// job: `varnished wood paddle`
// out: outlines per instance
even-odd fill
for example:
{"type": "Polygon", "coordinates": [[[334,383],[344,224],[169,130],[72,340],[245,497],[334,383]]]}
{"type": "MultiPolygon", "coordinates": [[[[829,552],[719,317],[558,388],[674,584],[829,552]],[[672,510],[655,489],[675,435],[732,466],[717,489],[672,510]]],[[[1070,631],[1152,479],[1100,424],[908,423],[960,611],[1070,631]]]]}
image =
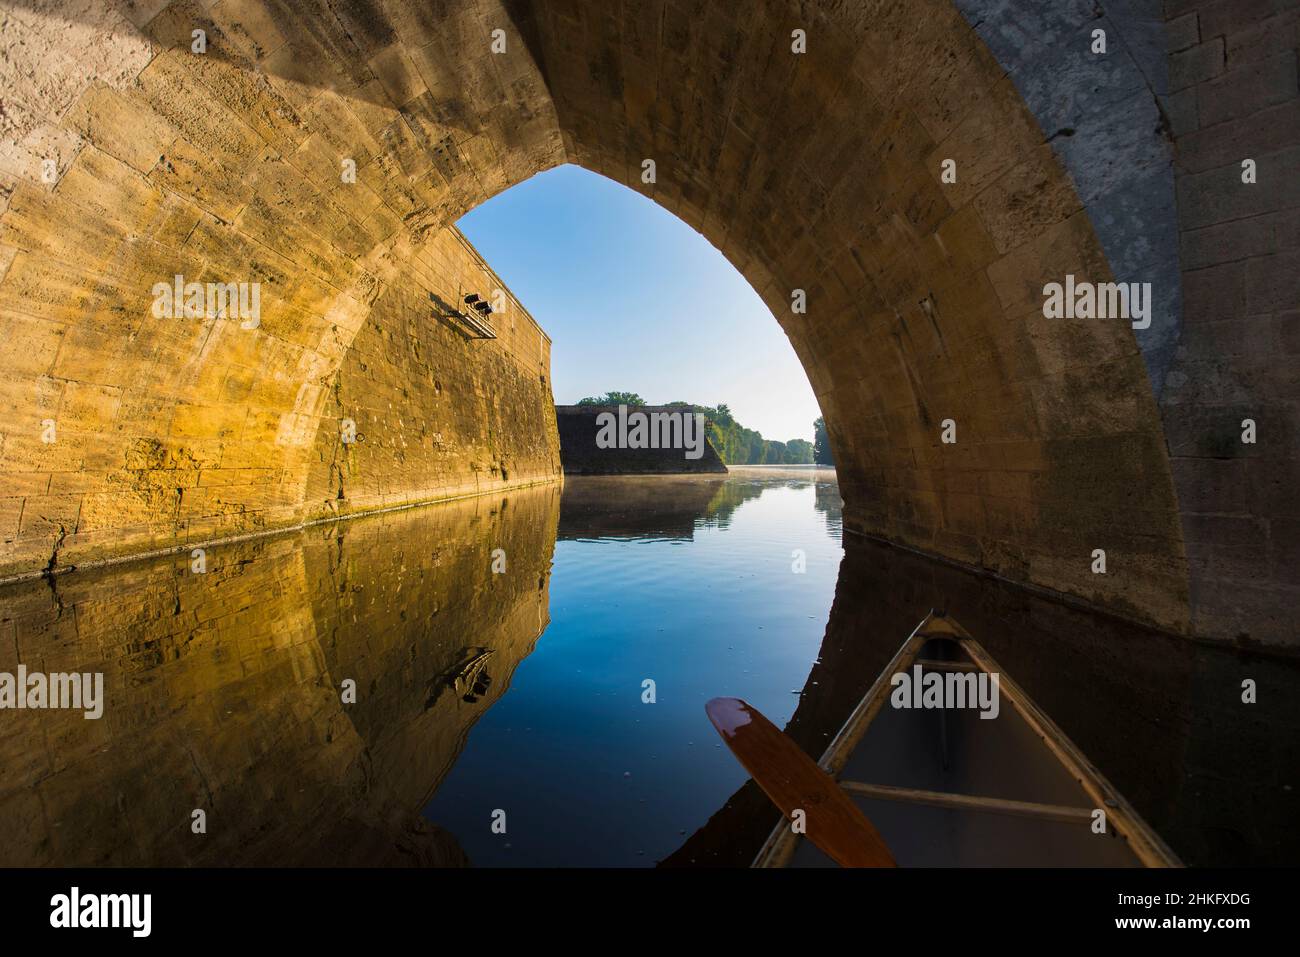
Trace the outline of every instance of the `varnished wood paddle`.
{"type": "Polygon", "coordinates": [[[741,699],[720,697],[710,700],[705,707],[709,719],[738,760],[789,821],[797,809],[805,813],[806,837],[842,867],[891,867],[897,865],[879,833],[848,795],[790,739],[757,710],[741,699]]]}

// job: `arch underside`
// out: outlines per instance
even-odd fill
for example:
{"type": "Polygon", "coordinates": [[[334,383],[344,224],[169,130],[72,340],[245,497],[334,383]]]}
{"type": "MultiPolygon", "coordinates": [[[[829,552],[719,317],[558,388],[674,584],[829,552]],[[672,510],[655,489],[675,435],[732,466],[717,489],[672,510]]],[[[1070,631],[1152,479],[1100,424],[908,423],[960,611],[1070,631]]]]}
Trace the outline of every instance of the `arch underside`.
{"type": "Polygon", "coordinates": [[[220,3],[206,7],[187,2],[119,4],[98,15],[10,7],[8,26],[44,56],[7,107],[0,167],[0,318],[5,376],[3,574],[289,525],[344,511],[554,479],[556,466],[541,445],[517,454],[507,469],[481,427],[545,429],[526,409],[494,410],[490,381],[465,381],[443,395],[453,440],[436,449],[397,393],[356,415],[372,446],[338,490],[336,424],[367,392],[355,369],[401,351],[399,327],[425,315],[448,225],[498,192],[560,163],[576,163],[645,194],[704,234],[746,277],[780,321],[811,379],[832,436],[848,528],[1058,592],[1177,631],[1189,628],[1188,567],[1161,417],[1134,330],[1125,321],[1043,319],[1042,287],[1069,274],[1105,283],[1113,273],[1076,188],[1008,75],[951,2],[701,4],[389,0],[220,3]],[[150,316],[151,286],[175,274],[262,281],[262,323],[252,332],[219,322],[185,323],[150,316]],[[438,481],[394,483],[391,456],[418,446],[438,481]],[[40,423],[53,417],[69,441],[42,444],[40,423]],[[792,55],[790,33],[805,28],[814,55],[792,55]],[[957,160],[957,183],[940,182],[942,159],[957,160]],[[206,30],[207,53],[190,52],[192,29],[206,30]],[[57,158],[57,182],[42,182],[42,159],[57,158]],[[807,291],[807,314],[791,312],[792,290],[807,291]],[[1092,573],[1093,549],[1107,551],[1107,575],[1092,573]],[[357,183],[339,181],[343,160],[356,160],[357,183]],[[955,422],[956,444],[939,441],[943,420],[955,422]],[[655,183],[642,182],[643,159],[655,160],[655,183]],[[504,31],[506,53],[490,52],[496,29],[504,31]]]}

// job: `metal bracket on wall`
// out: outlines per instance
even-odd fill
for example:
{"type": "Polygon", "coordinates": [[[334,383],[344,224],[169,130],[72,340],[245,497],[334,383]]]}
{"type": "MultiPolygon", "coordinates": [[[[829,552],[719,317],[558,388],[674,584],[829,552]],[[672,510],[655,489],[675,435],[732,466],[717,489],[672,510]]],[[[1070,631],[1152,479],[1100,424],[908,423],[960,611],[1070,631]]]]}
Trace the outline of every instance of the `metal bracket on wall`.
{"type": "Polygon", "coordinates": [[[479,303],[487,304],[475,294],[463,297],[464,301],[470,304],[471,308],[463,310],[442,300],[430,290],[429,297],[441,314],[437,317],[446,321],[468,338],[477,339],[497,339],[497,334],[485,320],[486,315],[490,314],[491,310],[489,305],[486,312],[481,313],[474,304],[479,303]]]}

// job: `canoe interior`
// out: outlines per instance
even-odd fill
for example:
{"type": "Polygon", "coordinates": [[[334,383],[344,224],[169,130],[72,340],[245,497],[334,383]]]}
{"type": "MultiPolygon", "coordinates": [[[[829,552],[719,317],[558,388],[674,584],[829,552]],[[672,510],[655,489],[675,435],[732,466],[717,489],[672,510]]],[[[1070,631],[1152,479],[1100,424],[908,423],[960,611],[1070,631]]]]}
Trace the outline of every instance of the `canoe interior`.
{"type": "MultiPolygon", "coordinates": [[[[1090,811],[1095,803],[1003,694],[997,718],[982,719],[976,709],[896,709],[886,701],[844,764],[839,780],[1060,806],[1090,811]]],[[[993,866],[1142,867],[1126,840],[1109,828],[1106,834],[1093,833],[1089,818],[1071,822],[961,808],[938,807],[853,794],[853,799],[876,826],[900,866],[993,866]]],[[[970,662],[956,641],[930,639],[922,647],[917,660],[970,662]]],[[[811,841],[799,840],[789,866],[835,866],[811,841]]]]}

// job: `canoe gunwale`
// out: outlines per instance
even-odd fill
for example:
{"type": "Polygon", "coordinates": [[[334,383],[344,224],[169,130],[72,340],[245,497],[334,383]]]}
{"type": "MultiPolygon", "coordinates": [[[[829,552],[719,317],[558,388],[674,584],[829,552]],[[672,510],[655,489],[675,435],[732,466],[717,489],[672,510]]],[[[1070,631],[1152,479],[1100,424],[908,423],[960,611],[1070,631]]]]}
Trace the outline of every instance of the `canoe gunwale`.
{"type": "MultiPolygon", "coordinates": [[[[921,621],[896,652],[827,747],[818,763],[845,791],[875,798],[957,808],[974,811],[1046,818],[1085,825],[1091,821],[1094,808],[1105,809],[1106,821],[1144,867],[1182,867],[1180,860],[1086,756],[1077,747],[964,628],[950,618],[933,611],[921,621]],[[936,792],[840,780],[845,766],[890,695],[893,675],[909,668],[913,663],[965,671],[963,663],[922,661],[918,658],[925,644],[934,639],[954,642],[969,659],[976,671],[998,675],[999,691],[1094,803],[1095,808],[1062,806],[1000,799],[952,792],[936,792]]],[[[783,817],[776,825],[753,861],[752,867],[788,867],[803,835],[795,834],[783,817]]]]}

